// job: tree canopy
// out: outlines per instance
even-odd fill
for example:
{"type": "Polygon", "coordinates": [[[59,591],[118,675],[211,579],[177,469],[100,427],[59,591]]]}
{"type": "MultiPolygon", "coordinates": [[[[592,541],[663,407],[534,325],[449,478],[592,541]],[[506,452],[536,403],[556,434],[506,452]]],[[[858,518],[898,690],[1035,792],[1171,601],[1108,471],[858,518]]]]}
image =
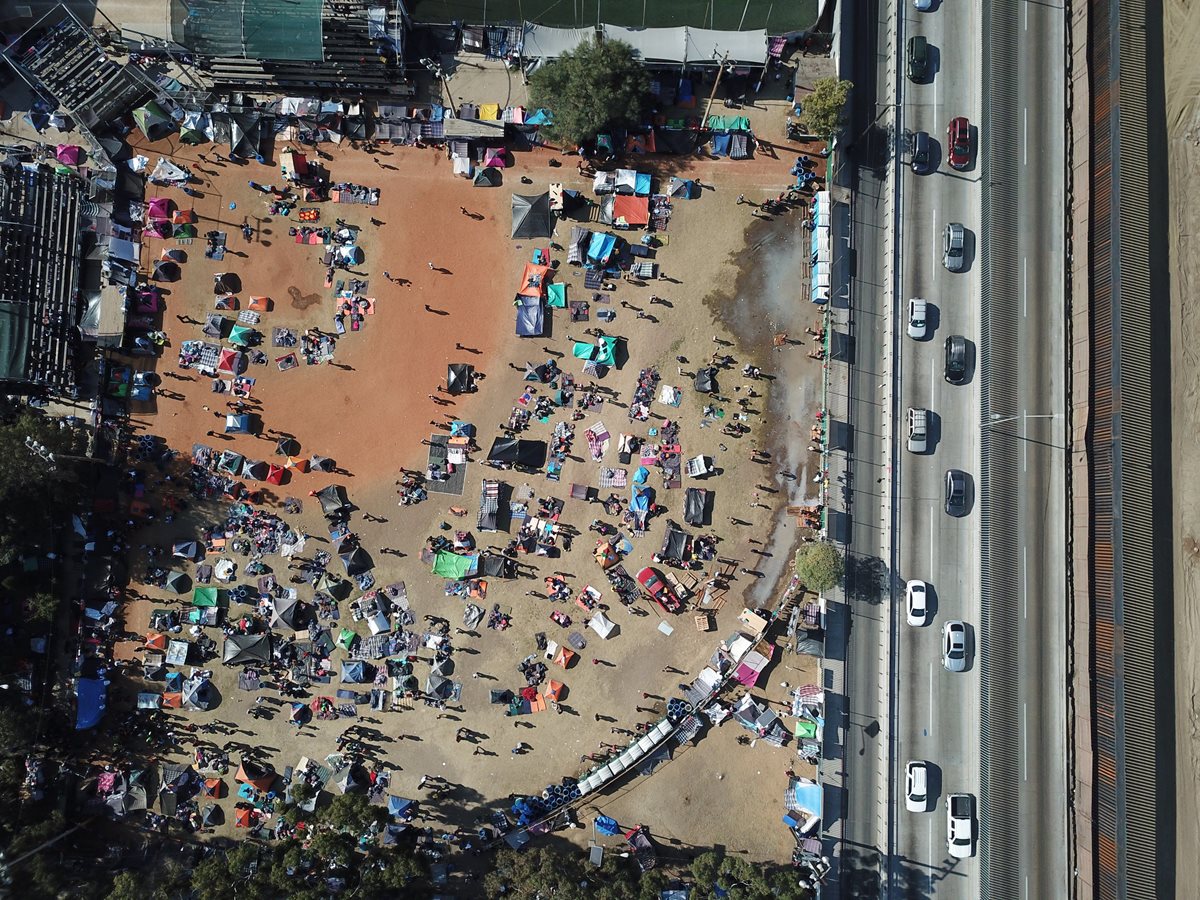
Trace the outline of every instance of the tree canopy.
{"type": "Polygon", "coordinates": [[[529,82],[530,99],[533,105],[550,109],[553,114],[553,125],[547,129],[551,136],[568,143],[579,144],[613,125],[637,121],[644,109],[650,85],[649,75],[635,57],[632,46],[620,41],[588,41],[566,54],[545,64],[534,73],[529,82]]]}
{"type": "Polygon", "coordinates": [[[840,583],[844,575],[845,563],[843,555],[828,541],[803,545],[795,554],[794,566],[797,575],[809,590],[820,592],[830,590],[840,583]]]}
{"type": "Polygon", "coordinates": [[[696,900],[714,900],[719,897],[735,900],[811,900],[813,894],[800,884],[796,871],[788,867],[770,867],[752,863],[739,857],[726,856],[721,851],[710,851],[697,856],[692,862],[691,873],[695,881],[692,897],[696,900]]]}
{"type": "Polygon", "coordinates": [[[833,136],[840,128],[844,119],[846,105],[853,83],[849,81],[832,78],[823,78],[814,82],[813,90],[802,102],[802,120],[810,133],[824,137],[833,136]]]}

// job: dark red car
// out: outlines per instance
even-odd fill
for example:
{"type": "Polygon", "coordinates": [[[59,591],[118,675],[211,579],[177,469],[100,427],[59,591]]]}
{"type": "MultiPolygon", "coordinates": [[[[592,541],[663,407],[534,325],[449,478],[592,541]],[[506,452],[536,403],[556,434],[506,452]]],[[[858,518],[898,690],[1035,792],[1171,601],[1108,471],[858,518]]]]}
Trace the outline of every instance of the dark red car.
{"type": "Polygon", "coordinates": [[[956,117],[949,123],[947,140],[948,154],[948,160],[951,167],[957,170],[962,170],[969,166],[971,158],[971,148],[970,125],[967,117],[956,117]]]}
{"type": "Polygon", "coordinates": [[[681,612],[683,608],[682,604],[673,591],[656,570],[650,567],[645,567],[637,573],[637,580],[666,613],[673,614],[681,612]]]}

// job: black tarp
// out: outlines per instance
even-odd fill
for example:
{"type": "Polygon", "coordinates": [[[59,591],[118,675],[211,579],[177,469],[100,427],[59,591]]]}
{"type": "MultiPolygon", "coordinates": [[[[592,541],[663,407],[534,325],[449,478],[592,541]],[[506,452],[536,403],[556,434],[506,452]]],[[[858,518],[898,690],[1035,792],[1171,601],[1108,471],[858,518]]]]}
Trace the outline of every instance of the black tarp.
{"type": "Polygon", "coordinates": [[[694,380],[694,387],[696,391],[703,393],[711,393],[715,391],[715,384],[714,377],[716,370],[711,367],[703,367],[697,370],[694,380]]]}
{"type": "Polygon", "coordinates": [[[707,491],[696,488],[688,488],[685,493],[684,518],[686,523],[693,526],[702,526],[704,523],[705,511],[707,503],[707,491]]]}
{"type": "Polygon", "coordinates": [[[548,193],[527,196],[513,193],[511,204],[512,220],[511,237],[527,239],[552,237],[553,231],[553,221],[548,193]]]}
{"type": "Polygon", "coordinates": [[[268,634],[232,634],[225,640],[222,658],[224,663],[228,665],[235,665],[269,661],[271,657],[270,639],[268,634]]]}
{"type": "Polygon", "coordinates": [[[516,573],[516,564],[514,560],[499,554],[487,553],[480,556],[478,571],[481,577],[514,578],[516,573]]]}
{"type": "Polygon", "coordinates": [[[539,468],[544,464],[546,456],[546,443],[542,441],[526,440],[503,437],[498,437],[494,441],[488,456],[488,462],[507,463],[529,468],[539,468]]]}
{"type": "Polygon", "coordinates": [[[324,516],[335,516],[348,508],[349,504],[340,485],[329,485],[313,494],[321,504],[324,516]]]}
{"type": "Polygon", "coordinates": [[[677,523],[668,520],[667,527],[660,555],[665,559],[683,560],[687,552],[688,542],[688,536],[677,523]]]}
{"type": "Polygon", "coordinates": [[[853,339],[850,335],[834,330],[830,336],[830,357],[834,360],[841,361],[853,364],[853,339]]]}
{"type": "Polygon", "coordinates": [[[373,562],[365,550],[360,546],[346,552],[340,553],[339,557],[345,568],[347,576],[352,577],[367,571],[373,567],[373,562]]]}

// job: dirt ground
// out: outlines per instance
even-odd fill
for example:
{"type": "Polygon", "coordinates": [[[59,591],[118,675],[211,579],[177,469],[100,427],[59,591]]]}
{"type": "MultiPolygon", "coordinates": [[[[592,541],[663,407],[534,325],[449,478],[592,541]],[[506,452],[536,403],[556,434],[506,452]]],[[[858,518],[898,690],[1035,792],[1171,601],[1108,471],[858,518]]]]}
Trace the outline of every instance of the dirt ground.
{"type": "Polygon", "coordinates": [[[1171,223],[1170,228],[1172,345],[1172,397],[1174,534],[1179,542],[1175,556],[1174,640],[1176,715],[1176,884],[1196,884],[1200,877],[1200,845],[1195,825],[1200,819],[1200,629],[1200,555],[1196,542],[1200,537],[1200,457],[1187,437],[1200,430],[1200,358],[1197,354],[1200,326],[1194,290],[1200,282],[1200,187],[1200,62],[1193,51],[1200,36],[1200,20],[1192,3],[1170,0],[1163,7],[1171,223]]]}
{"type": "MultiPolygon", "coordinates": [[[[368,294],[379,301],[364,330],[339,339],[335,363],[279,372],[274,365],[253,367],[255,408],[265,427],[296,436],[303,452],[331,456],[346,475],[299,475],[264,496],[271,508],[288,495],[307,500],[303,514],[287,518],[313,536],[325,533],[319,510],[305,495],[331,482],[342,484],[358,509],[352,525],[373,557],[377,584],[405,581],[415,616],[440,615],[459,625],[463,602],[443,596],[443,583],[415,558],[425,535],[436,534],[442,521],[474,524],[481,478],[493,477],[567,500],[563,519],[583,533],[559,559],[537,560],[537,580],[492,581],[486,602],[513,609],[514,627],[455,640],[462,704],[439,716],[427,706],[378,714],[367,751],[394,771],[390,793],[424,799],[423,824],[467,825],[485,808],[507,808],[510,794],[539,793],[547,783],[579,772],[579,758],[604,741],[623,741],[610,730],[656,718],[638,709],[677,692],[672,666],[695,675],[721,639],[734,633],[745,598],[771,605],[796,529],[781,509],[805,495],[804,480],[778,444],[797,441],[790,410],[819,396],[820,367],[797,345],[773,355],[769,336],[777,328],[799,336],[814,317],[803,280],[776,279],[774,304],[760,313],[742,275],[757,264],[766,228],[798,234],[798,210],[771,221],[756,219],[754,202],[776,194],[787,182],[792,150],[743,162],[700,160],[638,164],[661,178],[682,171],[707,185],[696,201],[678,201],[658,259],[669,281],[621,287],[612,298],[614,323],[588,322],[627,339],[629,359],[600,383],[618,396],[577,423],[575,447],[558,483],[470,464],[462,497],[439,495],[416,507],[397,507],[393,482],[400,467],[424,468],[423,438],[449,417],[476,423],[485,450],[525,384],[510,366],[561,354],[562,369],[583,380],[567,342],[585,329],[556,309],[547,337],[520,339],[513,334],[511,301],[524,260],[547,241],[511,241],[508,234],[510,194],[540,192],[550,180],[582,188],[573,159],[549,150],[521,153],[499,189],[478,189],[453,175],[443,151],[400,148],[376,156],[327,146],[332,179],[382,187],[379,207],[321,204],[323,224],[337,216],[362,226],[368,294]],[[551,571],[565,572],[573,589],[604,585],[586,528],[599,509],[569,498],[569,483],[596,484],[598,465],[589,460],[583,429],[599,418],[613,434],[628,429],[644,437],[665,412],[682,423],[682,455],[713,455],[724,472],[707,484],[717,495],[712,521],[722,557],[737,560],[732,588],[713,632],[698,633],[689,615],[672,618],[670,636],[657,630],[665,615],[647,603],[638,616],[611,602],[619,633],[607,642],[595,638],[565,674],[564,711],[510,719],[487,699],[491,687],[518,687],[517,662],[534,651],[534,632],[563,641],[547,601],[526,595],[551,571]],[[718,379],[730,417],[750,386],[767,395],[751,403],[751,434],[738,440],[699,425],[703,400],[678,373],[677,355],[691,371],[717,349],[716,337],[738,361],[718,379]],[[655,403],[651,422],[629,424],[625,410],[640,368],[657,364],[665,381],[683,388],[683,405],[675,412],[655,403]],[[436,393],[448,362],[470,362],[486,375],[477,393],[452,399],[436,393]],[[788,379],[750,383],[738,376],[747,358],[788,379]],[[441,775],[450,784],[435,797],[417,789],[422,774],[441,775]],[[750,462],[752,444],[771,448],[785,464],[750,462]],[[479,737],[456,745],[453,733],[465,725],[479,737]],[[772,525],[782,521],[792,530],[771,545],[772,525]],[[461,522],[448,516],[451,504],[470,510],[461,522]],[[668,305],[649,305],[650,293],[662,294],[668,305]],[[530,750],[520,757],[509,752],[520,741],[530,750]],[[635,318],[638,307],[655,319],[635,318]]],[[[331,328],[332,305],[317,247],[295,245],[285,232],[294,219],[270,217],[248,181],[279,184],[277,168],[212,164],[213,149],[164,146],[139,148],[151,161],[168,151],[207,180],[196,202],[201,234],[215,226],[228,232],[230,253],[220,265],[204,258],[202,237],[190,246],[183,279],[170,287],[165,322],[171,343],[157,366],[196,380],[165,379],[157,407],[134,414],[137,428],[163,437],[186,458],[196,441],[272,460],[271,438],[210,436],[229,397],[210,393],[207,381],[176,369],[177,344],[200,333],[179,316],[202,320],[213,304],[212,274],[236,273],[244,283],[240,296],[269,295],[275,303],[259,327],[331,328]],[[256,233],[249,243],[239,233],[247,216],[256,233]]],[[[791,749],[737,745],[738,725],[727,722],[659,770],[594,798],[586,806],[628,822],[643,821],[680,850],[722,844],[762,860],[787,860],[793,840],[780,822],[786,768],[813,775],[791,749]]],[[[348,722],[314,722],[296,733],[277,704],[266,705],[271,718],[249,718],[253,696],[236,689],[236,673],[214,666],[221,704],[186,719],[230,723],[234,740],[260,747],[279,770],[305,756],[323,760],[348,722]]],[[[781,701],[788,688],[818,680],[815,660],[778,652],[753,695],[781,701]]],[[[224,516],[219,506],[194,507],[167,526],[159,518],[134,541],[167,545],[224,516]]],[[[666,509],[624,564],[633,573],[659,548],[668,518],[682,521],[682,491],[657,492],[666,509]]],[[[141,585],[148,599],[129,604],[128,629],[144,630],[151,610],[172,598],[141,585]]],[[[585,299],[581,273],[555,251],[570,299],[585,299]]],[[[545,439],[554,424],[535,423],[528,436],[545,439]]],[[[507,536],[483,534],[479,544],[504,543],[507,536]]],[[[555,241],[564,242],[571,223],[560,223],[555,241]]],[[[172,485],[151,484],[152,500],[172,485]]],[[[186,206],[182,192],[157,188],[186,206]]],[[[341,623],[355,628],[344,602],[341,623]]]]}

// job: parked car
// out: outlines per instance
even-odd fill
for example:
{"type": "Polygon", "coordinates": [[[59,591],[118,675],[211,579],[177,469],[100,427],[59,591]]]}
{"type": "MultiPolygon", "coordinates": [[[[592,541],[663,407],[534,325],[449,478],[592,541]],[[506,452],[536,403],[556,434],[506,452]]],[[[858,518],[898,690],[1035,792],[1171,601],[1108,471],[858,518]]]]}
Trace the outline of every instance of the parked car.
{"type": "Polygon", "coordinates": [[[947,839],[949,852],[952,857],[961,859],[971,857],[974,853],[975,838],[974,797],[968,793],[949,794],[946,799],[947,817],[947,839]]]}
{"type": "Polygon", "coordinates": [[[962,272],[965,268],[965,229],[961,223],[946,223],[943,234],[943,265],[950,272],[962,272]]]}
{"type": "Polygon", "coordinates": [[[947,469],[945,477],[945,511],[949,516],[960,517],[967,513],[967,480],[966,473],[957,469],[947,469]]]}
{"type": "Polygon", "coordinates": [[[924,12],[925,11],[931,11],[933,6],[933,0],[914,0],[914,6],[916,10],[924,12]]]}
{"type": "Polygon", "coordinates": [[[934,153],[933,140],[927,132],[919,131],[913,133],[911,141],[911,158],[910,162],[913,172],[919,175],[928,174],[933,171],[934,153]]]}
{"type": "Polygon", "coordinates": [[[929,615],[927,583],[919,580],[909,580],[906,584],[906,597],[907,623],[911,626],[923,626],[927,624],[929,615]]]}
{"type": "Polygon", "coordinates": [[[909,38],[907,45],[906,61],[907,65],[907,73],[910,80],[918,83],[924,81],[928,75],[929,61],[929,49],[927,39],[922,35],[917,35],[909,38]]]}
{"type": "Polygon", "coordinates": [[[927,300],[920,298],[911,298],[908,303],[908,321],[907,330],[908,336],[916,340],[925,339],[926,333],[927,300]]]}
{"type": "Polygon", "coordinates": [[[956,385],[962,385],[967,380],[968,360],[968,344],[966,338],[960,335],[950,335],[945,342],[945,361],[944,376],[946,381],[956,385]]]}
{"type": "Polygon", "coordinates": [[[683,607],[681,602],[670,587],[655,569],[651,567],[645,567],[637,573],[637,580],[663,610],[669,614],[681,613],[683,607]]]}
{"type": "Polygon", "coordinates": [[[949,122],[947,146],[948,160],[951,167],[957,170],[964,170],[970,165],[971,157],[971,144],[970,125],[967,117],[956,117],[949,122]]]}
{"type": "Polygon", "coordinates": [[[966,655],[966,630],[965,623],[960,620],[950,620],[943,625],[943,665],[949,672],[965,672],[967,662],[966,655]]]}
{"type": "Polygon", "coordinates": [[[907,763],[905,770],[905,799],[907,811],[920,812],[928,811],[929,807],[928,785],[929,779],[928,763],[922,760],[912,760],[907,763]]]}

